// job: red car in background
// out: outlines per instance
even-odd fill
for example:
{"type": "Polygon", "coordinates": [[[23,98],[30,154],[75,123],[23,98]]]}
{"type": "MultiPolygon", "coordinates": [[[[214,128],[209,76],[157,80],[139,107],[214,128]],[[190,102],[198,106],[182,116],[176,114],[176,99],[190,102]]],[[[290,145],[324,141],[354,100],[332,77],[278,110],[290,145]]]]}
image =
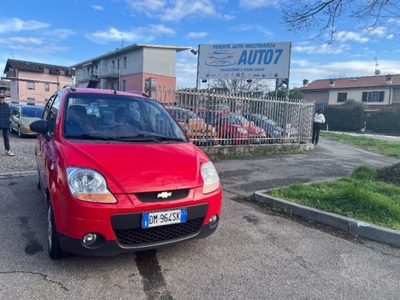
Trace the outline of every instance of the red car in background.
{"type": "Polygon", "coordinates": [[[249,144],[249,135],[248,130],[243,127],[242,124],[238,124],[230,122],[229,118],[229,114],[225,114],[220,112],[205,112],[198,115],[203,118],[207,124],[214,126],[217,132],[218,136],[220,140],[220,144],[227,145],[232,144],[236,145],[245,144],[249,144]]]}
{"type": "Polygon", "coordinates": [[[203,106],[199,107],[198,106],[197,113],[199,114],[209,112],[217,113],[225,115],[227,115],[230,113],[230,109],[228,105],[222,104],[213,104],[215,105],[211,105],[207,108],[203,106]]]}
{"type": "Polygon", "coordinates": [[[255,125],[253,121],[248,121],[245,117],[232,113],[230,113],[227,119],[229,124],[234,125],[240,125],[245,129],[247,130],[248,134],[248,138],[250,143],[265,143],[266,141],[267,135],[264,129],[260,127],[255,125]]]}

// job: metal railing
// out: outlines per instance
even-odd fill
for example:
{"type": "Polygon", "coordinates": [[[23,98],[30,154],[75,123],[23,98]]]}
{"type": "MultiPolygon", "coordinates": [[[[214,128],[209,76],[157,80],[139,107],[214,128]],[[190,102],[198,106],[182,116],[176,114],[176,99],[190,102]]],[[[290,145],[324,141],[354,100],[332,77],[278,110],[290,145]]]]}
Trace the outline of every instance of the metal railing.
{"type": "Polygon", "coordinates": [[[303,143],[311,141],[312,129],[312,119],[314,112],[314,102],[305,101],[301,99],[271,98],[258,94],[256,96],[250,93],[233,95],[229,93],[214,90],[198,91],[194,89],[170,89],[158,86],[154,97],[168,108],[178,120],[194,143],[201,145],[233,145],[254,144],[293,143],[303,143]],[[210,139],[210,126],[215,133],[210,139]]]}
{"type": "MultiPolygon", "coordinates": [[[[297,99],[273,98],[260,95],[245,94],[233,95],[225,92],[215,91],[198,91],[194,89],[174,89],[160,86],[153,90],[152,96],[166,107],[177,120],[193,142],[198,145],[236,145],[257,144],[302,143],[310,142],[312,134],[312,120],[314,113],[315,103],[297,99]]],[[[6,102],[45,106],[44,101],[13,100],[6,102]]]]}

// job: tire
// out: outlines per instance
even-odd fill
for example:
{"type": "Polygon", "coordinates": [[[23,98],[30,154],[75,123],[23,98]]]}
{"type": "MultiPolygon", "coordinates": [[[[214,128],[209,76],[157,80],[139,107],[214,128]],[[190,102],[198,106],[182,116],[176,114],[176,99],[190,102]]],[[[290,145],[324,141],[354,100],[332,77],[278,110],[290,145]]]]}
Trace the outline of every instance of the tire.
{"type": "Polygon", "coordinates": [[[41,186],[40,179],[39,169],[37,169],[36,182],[37,187],[40,191],[41,190],[41,186]]]}
{"type": "Polygon", "coordinates": [[[66,254],[61,248],[59,243],[58,234],[57,232],[55,223],[53,210],[51,204],[49,204],[48,209],[48,218],[47,216],[48,230],[47,232],[48,236],[48,253],[51,259],[56,260],[62,258],[66,256],[66,254]]]}
{"type": "Polygon", "coordinates": [[[23,134],[21,133],[21,129],[19,125],[18,127],[18,137],[21,138],[23,137],[23,134]]]}

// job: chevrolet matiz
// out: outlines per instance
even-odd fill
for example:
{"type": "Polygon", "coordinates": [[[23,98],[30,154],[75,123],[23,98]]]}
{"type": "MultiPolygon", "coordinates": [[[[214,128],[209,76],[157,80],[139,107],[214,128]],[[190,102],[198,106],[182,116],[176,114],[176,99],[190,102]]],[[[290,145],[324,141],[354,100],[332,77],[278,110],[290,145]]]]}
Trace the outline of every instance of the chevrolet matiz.
{"type": "Polygon", "coordinates": [[[70,253],[81,255],[108,256],[128,252],[144,250],[198,238],[203,238],[215,232],[220,218],[222,202],[222,190],[217,172],[212,162],[188,137],[176,121],[160,103],[144,94],[108,90],[68,87],[58,90],[48,101],[41,119],[33,122],[29,128],[38,134],[34,152],[37,162],[37,185],[43,192],[47,203],[48,243],[49,256],[53,259],[59,259],[70,253]]]}

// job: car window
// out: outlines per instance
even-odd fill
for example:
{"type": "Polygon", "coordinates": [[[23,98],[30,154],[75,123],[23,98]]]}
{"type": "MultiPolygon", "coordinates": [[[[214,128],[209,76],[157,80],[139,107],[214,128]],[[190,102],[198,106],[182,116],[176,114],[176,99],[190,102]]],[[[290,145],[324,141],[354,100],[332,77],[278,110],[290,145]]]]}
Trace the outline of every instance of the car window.
{"type": "Polygon", "coordinates": [[[35,106],[24,106],[26,107],[22,107],[21,113],[22,117],[35,118],[39,118],[41,117],[43,112],[43,108],[35,106]]]}
{"type": "Polygon", "coordinates": [[[125,138],[151,135],[168,137],[176,139],[187,140],[179,125],[175,121],[162,105],[155,100],[122,95],[96,94],[82,94],[74,93],[67,96],[64,118],[63,133],[66,138],[92,139],[96,137],[108,138],[123,137],[125,138]]]}
{"type": "Polygon", "coordinates": [[[43,116],[48,122],[48,133],[49,135],[53,135],[55,129],[58,112],[60,107],[61,100],[61,96],[58,92],[51,100],[46,107],[45,112],[43,116]]]}

